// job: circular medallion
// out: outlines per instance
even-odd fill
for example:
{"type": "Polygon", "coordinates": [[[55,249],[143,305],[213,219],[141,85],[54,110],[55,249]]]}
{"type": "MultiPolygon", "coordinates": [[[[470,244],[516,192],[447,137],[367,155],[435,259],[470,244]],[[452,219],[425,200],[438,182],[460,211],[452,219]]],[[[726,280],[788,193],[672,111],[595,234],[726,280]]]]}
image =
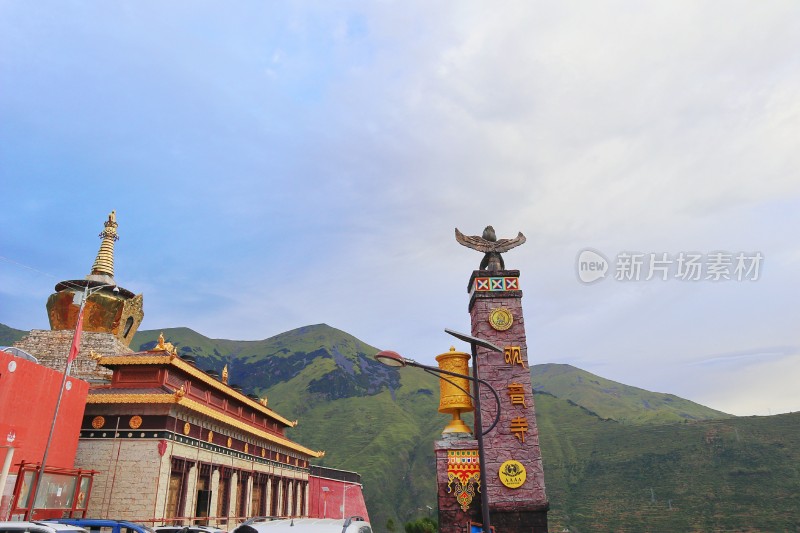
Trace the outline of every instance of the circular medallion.
{"type": "Polygon", "coordinates": [[[499,477],[502,484],[509,488],[515,489],[523,485],[526,479],[526,469],[521,463],[515,460],[508,460],[501,464],[499,471],[499,477]]]}
{"type": "Polygon", "coordinates": [[[142,417],[137,415],[130,418],[129,424],[130,428],[134,429],[138,429],[142,424],[142,417]]]}
{"type": "Polygon", "coordinates": [[[101,416],[97,416],[93,418],[92,423],[92,427],[96,429],[98,429],[102,428],[105,423],[105,418],[101,416]]]}
{"type": "Polygon", "coordinates": [[[209,431],[207,438],[207,440],[209,443],[213,443],[214,432],[213,431],[209,431]]]}
{"type": "Polygon", "coordinates": [[[7,366],[9,372],[13,372],[15,371],[17,367],[17,363],[16,362],[12,360],[11,362],[10,360],[7,366]]]}
{"type": "Polygon", "coordinates": [[[509,329],[513,323],[513,316],[507,308],[501,307],[492,310],[489,315],[489,322],[492,328],[498,331],[504,331],[509,329]]]}
{"type": "Polygon", "coordinates": [[[227,442],[227,447],[231,448],[232,446],[232,438],[230,437],[228,437],[227,442]]]}
{"type": "Polygon", "coordinates": [[[190,433],[191,427],[189,423],[187,421],[184,425],[183,432],[186,436],[187,435],[190,433]]]}

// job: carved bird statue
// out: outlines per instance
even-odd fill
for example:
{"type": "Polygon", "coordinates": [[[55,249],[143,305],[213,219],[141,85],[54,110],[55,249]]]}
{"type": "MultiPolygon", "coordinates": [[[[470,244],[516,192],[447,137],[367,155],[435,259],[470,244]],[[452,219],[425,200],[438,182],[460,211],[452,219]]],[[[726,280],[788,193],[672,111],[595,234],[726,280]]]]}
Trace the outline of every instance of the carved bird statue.
{"type": "Polygon", "coordinates": [[[506,252],[526,242],[525,236],[519,232],[517,237],[510,239],[497,239],[495,229],[490,225],[484,229],[482,236],[465,236],[456,227],[455,234],[457,242],[467,247],[485,254],[480,264],[479,270],[505,270],[505,266],[501,254],[506,252]]]}

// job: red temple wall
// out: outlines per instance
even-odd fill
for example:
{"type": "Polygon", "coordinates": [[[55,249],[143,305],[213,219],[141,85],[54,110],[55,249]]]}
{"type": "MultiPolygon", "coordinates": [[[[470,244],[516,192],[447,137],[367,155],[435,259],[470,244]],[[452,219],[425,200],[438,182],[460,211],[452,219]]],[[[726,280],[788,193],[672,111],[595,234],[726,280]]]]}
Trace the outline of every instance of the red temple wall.
{"type": "MultiPolygon", "coordinates": [[[[51,426],[63,373],[22,358],[0,351],[0,446],[12,445],[14,449],[13,465],[18,465],[21,461],[41,463],[51,426]]],[[[81,424],[89,387],[88,383],[68,376],[69,390],[65,388],[54,433],[47,460],[47,467],[73,468],[81,424]]]]}
{"type": "Polygon", "coordinates": [[[354,483],[313,476],[309,476],[309,516],[315,518],[343,518],[341,504],[345,504],[344,516],[360,516],[369,520],[361,485],[354,483]],[[327,487],[329,491],[323,491],[323,487],[327,487]]]}

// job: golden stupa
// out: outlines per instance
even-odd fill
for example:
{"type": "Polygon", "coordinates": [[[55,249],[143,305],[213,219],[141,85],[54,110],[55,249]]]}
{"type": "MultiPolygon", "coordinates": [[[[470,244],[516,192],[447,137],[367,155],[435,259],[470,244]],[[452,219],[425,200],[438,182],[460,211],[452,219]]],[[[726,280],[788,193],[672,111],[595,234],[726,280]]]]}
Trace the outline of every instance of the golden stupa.
{"type": "Polygon", "coordinates": [[[115,211],[111,211],[100,235],[102,242],[90,273],[84,280],[69,280],[58,283],[55,288],[56,292],[49,297],[46,304],[51,330],[75,330],[82,297],[86,288],[97,289],[90,294],[86,302],[82,330],[92,332],[111,333],[128,347],[143,318],[143,298],[141,294],[137,295],[117,285],[114,279],[114,243],[119,239],[115,211]]]}

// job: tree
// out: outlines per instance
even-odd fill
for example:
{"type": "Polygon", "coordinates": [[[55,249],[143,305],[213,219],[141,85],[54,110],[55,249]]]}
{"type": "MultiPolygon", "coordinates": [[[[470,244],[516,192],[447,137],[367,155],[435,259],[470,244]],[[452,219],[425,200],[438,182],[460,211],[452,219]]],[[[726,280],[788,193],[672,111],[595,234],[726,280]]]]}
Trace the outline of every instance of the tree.
{"type": "Polygon", "coordinates": [[[408,522],[404,525],[405,533],[434,533],[438,531],[438,526],[435,521],[428,517],[424,517],[414,521],[408,522]]]}

